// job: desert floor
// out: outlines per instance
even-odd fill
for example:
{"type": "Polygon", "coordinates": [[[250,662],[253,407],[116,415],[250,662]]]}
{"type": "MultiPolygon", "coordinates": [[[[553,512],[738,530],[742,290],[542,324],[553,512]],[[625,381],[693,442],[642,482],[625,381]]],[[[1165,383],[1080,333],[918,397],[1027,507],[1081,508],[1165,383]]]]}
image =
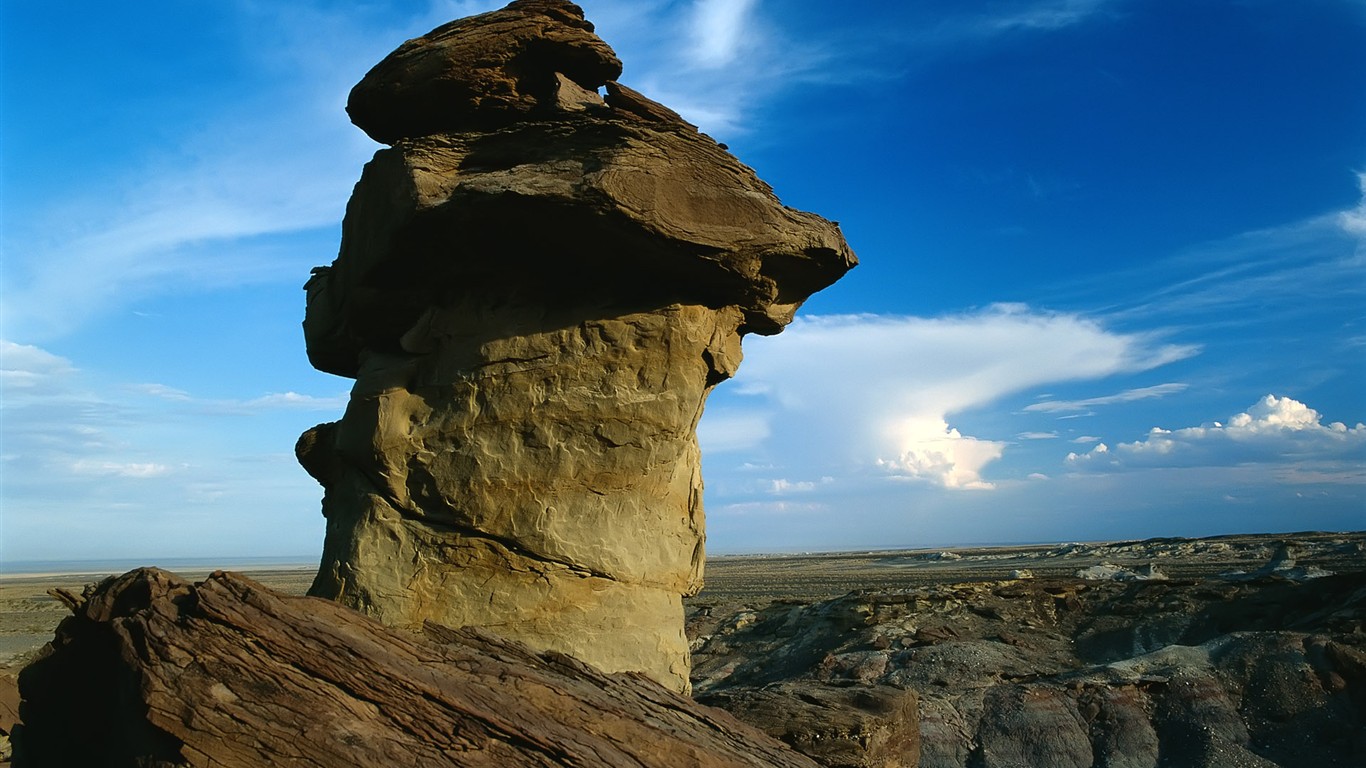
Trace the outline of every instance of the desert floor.
{"type": "MultiPolygon", "coordinates": [[[[1366,532],[1222,536],[1206,539],[1158,539],[1129,542],[830,553],[826,554],[722,556],[708,558],[705,590],[687,602],[692,606],[739,603],[753,606],[779,600],[811,601],[843,595],[855,590],[887,590],[933,584],[1005,579],[1025,569],[1037,576],[1072,576],[1077,570],[1104,562],[1132,568],[1154,565],[1171,578],[1201,578],[1238,570],[1250,572],[1265,567],[1282,542],[1289,542],[1299,564],[1336,572],[1366,571],[1366,532]]],[[[0,667],[21,665],[52,637],[56,626],[69,612],[63,603],[48,592],[62,589],[78,596],[84,587],[110,574],[20,574],[0,576],[0,667]]],[[[304,595],[312,578],[311,569],[247,570],[249,577],[285,594],[304,595]]],[[[202,578],[207,572],[181,572],[190,579],[202,578]]]]}

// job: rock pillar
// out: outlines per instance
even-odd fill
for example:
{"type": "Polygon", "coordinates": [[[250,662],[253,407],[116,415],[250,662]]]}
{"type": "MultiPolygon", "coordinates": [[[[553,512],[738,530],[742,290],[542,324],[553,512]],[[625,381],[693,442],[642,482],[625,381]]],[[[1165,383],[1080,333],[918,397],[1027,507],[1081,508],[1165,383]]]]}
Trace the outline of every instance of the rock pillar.
{"type": "Polygon", "coordinates": [[[327,530],[322,566],[310,594],[339,600],[398,627],[477,625],[543,649],[563,651],[608,671],[639,670],[676,690],[688,689],[688,659],[680,598],[701,588],[705,540],[696,427],[708,393],[739,366],[744,333],[777,334],[808,295],[832,283],[857,262],[835,224],[783,206],[749,168],[667,108],[615,82],[622,66],[575,5],[561,0],[520,0],[499,11],[453,22],[399,47],[353,89],[347,112],[374,139],[389,144],[367,165],[347,207],[339,257],[310,278],[304,327],[310,360],[321,370],[356,379],[342,420],[309,429],[298,442],[299,461],[323,486],[327,530]]]}

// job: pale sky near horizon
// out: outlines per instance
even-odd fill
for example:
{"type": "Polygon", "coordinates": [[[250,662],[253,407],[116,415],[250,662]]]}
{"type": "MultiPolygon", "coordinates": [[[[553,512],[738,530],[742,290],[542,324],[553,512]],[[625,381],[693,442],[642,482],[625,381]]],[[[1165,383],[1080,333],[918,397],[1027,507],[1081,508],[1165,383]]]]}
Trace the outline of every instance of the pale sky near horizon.
{"type": "MultiPolygon", "coordinates": [[[[1358,0],[1190,0],[1040,0],[839,4],[809,0],[584,0],[585,12],[624,61],[623,82],[675,108],[757,170],[787,204],[837,220],[863,264],[806,304],[797,322],[775,338],[747,337],[741,373],[714,394],[701,426],[710,549],[715,552],[802,551],[1366,528],[1366,4],[1358,0]]],[[[345,199],[376,145],[345,118],[345,94],[366,70],[405,39],[500,2],[180,2],[0,3],[0,369],[0,561],[316,556],[322,543],[321,490],[293,461],[293,441],[308,426],[340,417],[350,382],[309,368],[299,327],[308,270],[335,257],[345,199]]]]}

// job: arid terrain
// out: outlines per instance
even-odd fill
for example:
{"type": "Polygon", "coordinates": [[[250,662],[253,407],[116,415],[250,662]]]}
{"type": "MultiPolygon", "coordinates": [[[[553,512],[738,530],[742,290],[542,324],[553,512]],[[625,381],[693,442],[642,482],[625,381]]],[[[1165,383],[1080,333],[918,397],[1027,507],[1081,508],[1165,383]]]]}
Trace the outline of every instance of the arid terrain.
{"type": "MultiPolygon", "coordinates": [[[[809,602],[835,598],[856,590],[877,591],[950,583],[1009,579],[1014,571],[1029,570],[1036,578],[1073,576],[1081,568],[1107,563],[1136,568],[1155,563],[1171,579],[1205,578],[1232,571],[1252,572],[1268,564],[1280,541],[1294,541],[1303,549],[1296,563],[1337,573],[1366,572],[1366,532],[1352,533],[1304,533],[1284,535],[1239,535],[1198,539],[1156,539],[1121,543],[1036,545],[834,553],[712,556],[706,563],[706,589],[687,602],[690,617],[703,610],[713,615],[730,610],[755,609],[779,600],[809,602]]],[[[50,639],[54,628],[69,611],[49,591],[63,589],[79,594],[84,586],[114,573],[26,574],[0,577],[0,665],[12,665],[50,639]]],[[[246,570],[248,576],[285,594],[304,595],[314,575],[310,569],[246,570]]],[[[207,571],[181,573],[191,579],[203,578],[207,571]]]]}
{"type": "MultiPolygon", "coordinates": [[[[707,588],[686,604],[695,696],[704,703],[722,707],[828,766],[1162,765],[1347,766],[1366,757],[1366,533],[1312,533],[1101,543],[716,557],[707,562],[707,588]]],[[[18,574],[0,579],[0,661],[11,673],[33,656],[68,612],[59,592],[76,595],[105,574],[18,574]]],[[[251,571],[250,577],[284,594],[303,595],[313,576],[310,568],[251,571]]]]}

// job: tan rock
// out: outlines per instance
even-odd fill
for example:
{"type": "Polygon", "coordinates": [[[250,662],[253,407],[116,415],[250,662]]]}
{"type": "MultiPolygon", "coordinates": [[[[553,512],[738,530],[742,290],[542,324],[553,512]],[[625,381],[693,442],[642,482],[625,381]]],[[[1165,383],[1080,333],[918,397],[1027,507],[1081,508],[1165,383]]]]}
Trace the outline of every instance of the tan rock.
{"type": "MultiPolygon", "coordinates": [[[[539,648],[566,652],[609,671],[640,670],[680,691],[689,685],[681,599],[701,587],[704,541],[700,460],[695,430],[709,391],[736,372],[744,333],[778,333],[810,294],[832,283],[856,262],[835,224],[782,206],[753,172],[667,109],[616,85],[602,105],[579,77],[559,75],[515,125],[427,135],[428,123],[398,126],[405,138],[368,164],[348,206],[339,258],[310,279],[305,332],[311,362],[322,370],[357,378],[344,419],[307,432],[298,444],[301,463],[324,485],[328,530],[322,567],[311,594],[337,599],[394,625],[416,627],[424,621],[489,627],[539,648]]],[[[445,26],[434,44],[412,41],[394,55],[430,63],[472,44],[460,35],[489,36],[490,15],[445,26]]],[[[500,16],[496,34],[542,50],[500,16]]],[[[570,35],[544,28],[563,14],[528,21],[535,34],[570,35]]],[[[546,0],[509,6],[520,9],[573,7],[546,0]]],[[[551,56],[536,61],[554,74],[569,68],[551,56]]],[[[394,93],[422,93],[400,81],[394,93]]]]}

